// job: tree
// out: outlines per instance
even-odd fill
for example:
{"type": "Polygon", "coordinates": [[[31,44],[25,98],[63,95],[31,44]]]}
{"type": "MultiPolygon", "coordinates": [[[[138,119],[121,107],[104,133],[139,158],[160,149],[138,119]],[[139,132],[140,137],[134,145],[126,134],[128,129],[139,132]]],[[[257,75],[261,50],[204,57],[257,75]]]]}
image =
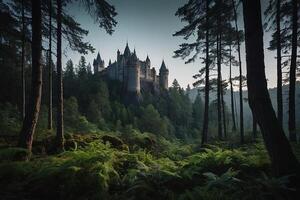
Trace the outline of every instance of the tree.
{"type": "Polygon", "coordinates": [[[179,31],[172,36],[183,36],[185,40],[189,39],[193,34],[197,35],[195,42],[191,43],[184,43],[180,45],[180,49],[175,51],[174,57],[180,57],[183,59],[187,59],[186,63],[194,62],[198,55],[202,53],[202,48],[205,54],[205,58],[202,59],[205,64],[205,68],[199,70],[199,74],[197,74],[193,77],[196,79],[200,78],[205,73],[205,80],[199,80],[192,85],[197,86],[203,83],[205,84],[204,88],[205,92],[204,115],[203,127],[202,132],[202,144],[207,143],[207,138],[209,118],[209,97],[210,85],[209,76],[211,62],[210,55],[210,23],[211,25],[210,17],[210,4],[212,1],[207,0],[199,1],[189,0],[186,4],[177,10],[176,15],[182,18],[182,21],[189,23],[179,31]],[[188,58],[189,57],[192,53],[192,57],[188,58]]]}
{"type": "MultiPolygon", "coordinates": [[[[269,5],[265,12],[265,16],[270,19],[267,19],[266,27],[267,26],[269,26],[269,29],[273,28],[274,30],[273,36],[273,40],[276,40],[277,60],[277,114],[280,125],[282,126],[283,116],[282,92],[282,68],[281,64],[282,60],[281,51],[281,42],[282,44],[281,37],[281,20],[282,22],[281,16],[282,18],[281,11],[281,6],[282,0],[271,0],[270,2],[269,0],[269,5]],[[276,16],[274,20],[274,15],[276,16]]],[[[269,49],[273,50],[271,46],[273,41],[272,42],[271,40],[269,49]]]]}
{"type": "Polygon", "coordinates": [[[143,110],[142,115],[139,122],[139,126],[141,131],[146,131],[159,135],[166,136],[167,134],[167,127],[165,123],[156,109],[150,104],[143,110]]]}
{"type": "Polygon", "coordinates": [[[231,53],[232,55],[232,50],[231,46],[232,46],[230,43],[229,48],[229,54],[230,52],[229,59],[230,59],[229,62],[229,78],[230,88],[231,104],[232,123],[233,123],[232,127],[232,131],[235,132],[237,128],[236,127],[235,113],[234,100],[233,81],[232,83],[232,58],[231,53]]]}
{"type": "Polygon", "coordinates": [[[201,129],[203,122],[203,104],[201,96],[199,90],[198,93],[192,107],[193,124],[193,127],[198,129],[199,130],[201,129]]]}
{"type": "Polygon", "coordinates": [[[237,13],[236,9],[235,2],[236,1],[232,0],[232,8],[233,6],[235,24],[236,36],[238,50],[238,54],[239,72],[239,89],[240,99],[239,97],[240,105],[240,130],[241,142],[243,145],[244,141],[244,121],[243,104],[243,93],[242,86],[243,88],[242,82],[243,84],[242,66],[241,58],[240,41],[241,41],[238,27],[237,22],[237,13]]]}
{"type": "Polygon", "coordinates": [[[78,73],[77,71],[78,77],[81,81],[86,81],[87,79],[88,72],[87,69],[86,60],[84,56],[81,56],[77,67],[78,73]]]}
{"type": "Polygon", "coordinates": [[[48,59],[48,129],[52,129],[53,124],[52,117],[53,119],[52,106],[52,70],[53,72],[52,65],[52,0],[49,0],[49,6],[48,10],[49,18],[49,42],[48,59]]]}
{"type": "Polygon", "coordinates": [[[61,47],[62,41],[62,0],[56,0],[57,6],[57,14],[56,18],[57,24],[57,71],[57,91],[58,95],[57,100],[57,116],[56,137],[56,147],[58,151],[63,151],[64,149],[64,138],[63,109],[63,86],[62,65],[62,59],[61,61],[62,51],[61,47]]]}
{"type": "Polygon", "coordinates": [[[296,141],[297,137],[296,136],[296,129],[295,108],[295,90],[296,78],[297,58],[297,44],[298,24],[298,4],[297,0],[292,0],[292,48],[291,63],[290,67],[289,84],[289,118],[288,123],[289,133],[289,137],[291,141],[296,141]]]}
{"type": "Polygon", "coordinates": [[[299,170],[299,164],[284,133],[282,128],[279,123],[274,110],[272,106],[267,87],[267,83],[265,73],[263,42],[263,31],[261,21],[261,11],[260,0],[244,0],[243,3],[244,23],[245,29],[246,53],[247,71],[247,79],[249,104],[254,116],[257,120],[268,152],[271,160],[273,170],[276,176],[280,176],[297,173],[299,170]]]}
{"type": "Polygon", "coordinates": [[[33,137],[36,127],[40,109],[41,102],[42,82],[42,69],[41,60],[42,40],[41,23],[42,25],[41,4],[41,0],[37,0],[35,1],[31,1],[32,9],[32,83],[28,109],[27,109],[22,128],[20,134],[19,147],[27,148],[30,153],[32,149],[32,145],[33,137]]]}
{"type": "Polygon", "coordinates": [[[180,88],[180,86],[177,80],[175,78],[172,84],[172,88],[176,89],[177,90],[181,89],[180,88]]]}
{"type": "MultiPolygon", "coordinates": [[[[56,0],[57,6],[57,45],[57,59],[58,91],[58,101],[57,106],[58,104],[57,123],[57,143],[58,149],[63,149],[63,80],[62,75],[61,52],[62,28],[62,0],[56,0]]],[[[105,29],[109,34],[113,34],[113,29],[117,23],[114,18],[116,15],[115,8],[108,3],[104,0],[89,0],[87,1],[81,1],[89,13],[94,18],[96,22],[98,22],[100,27],[105,29]]],[[[75,48],[80,46],[75,42],[75,48]]],[[[86,47],[89,48],[88,44],[86,47]]],[[[70,34],[73,35],[75,34],[70,34]]]]}
{"type": "Polygon", "coordinates": [[[22,35],[22,44],[21,67],[22,86],[22,118],[24,121],[26,110],[26,89],[25,72],[25,25],[25,5],[24,0],[22,0],[22,35]]]}

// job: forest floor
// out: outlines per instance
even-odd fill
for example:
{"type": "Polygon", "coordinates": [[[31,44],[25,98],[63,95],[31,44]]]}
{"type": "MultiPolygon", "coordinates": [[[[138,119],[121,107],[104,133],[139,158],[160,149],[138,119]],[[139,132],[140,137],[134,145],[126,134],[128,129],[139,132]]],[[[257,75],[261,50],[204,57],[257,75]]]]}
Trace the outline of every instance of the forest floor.
{"type": "MultiPolygon", "coordinates": [[[[66,134],[66,152],[55,154],[53,150],[53,137],[40,136],[34,140],[32,157],[29,162],[24,160],[28,154],[26,150],[13,147],[16,141],[12,138],[0,140],[0,199],[10,200],[21,199],[74,199],[78,200],[115,199],[121,200],[130,199],[144,200],[157,199],[180,199],[184,200],[203,199],[207,200],[246,199],[285,199],[285,191],[293,190],[288,184],[288,177],[274,178],[271,174],[269,159],[261,141],[247,144],[241,146],[226,142],[220,142],[207,145],[201,148],[198,144],[185,144],[178,141],[169,141],[149,133],[140,133],[136,131],[124,134],[109,132],[102,132],[90,134],[66,134]]],[[[300,144],[292,145],[298,157],[300,157],[300,144]]]]}

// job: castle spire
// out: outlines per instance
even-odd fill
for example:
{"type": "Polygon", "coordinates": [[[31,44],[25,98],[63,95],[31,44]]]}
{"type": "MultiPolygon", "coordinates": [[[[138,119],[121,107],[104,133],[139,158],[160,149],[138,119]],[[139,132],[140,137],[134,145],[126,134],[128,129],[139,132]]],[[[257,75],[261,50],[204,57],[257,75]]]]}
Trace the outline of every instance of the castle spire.
{"type": "Polygon", "coordinates": [[[124,55],[125,57],[129,57],[131,53],[128,45],[128,41],[126,44],[126,46],[124,51],[124,55]]]}
{"type": "Polygon", "coordinates": [[[165,64],[164,60],[163,59],[161,66],[160,71],[166,71],[167,69],[166,65],[165,64]]]}
{"type": "Polygon", "coordinates": [[[98,52],[97,57],[97,61],[101,61],[101,57],[99,51],[98,52]]]}
{"type": "Polygon", "coordinates": [[[150,60],[148,55],[147,53],[146,62],[149,62],[150,60]]]}

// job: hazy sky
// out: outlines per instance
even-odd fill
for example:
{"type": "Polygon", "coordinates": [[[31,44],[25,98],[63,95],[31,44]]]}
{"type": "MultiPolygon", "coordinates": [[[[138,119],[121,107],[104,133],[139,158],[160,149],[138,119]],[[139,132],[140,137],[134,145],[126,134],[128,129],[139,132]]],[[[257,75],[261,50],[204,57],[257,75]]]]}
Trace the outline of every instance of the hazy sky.
{"type": "MultiPolygon", "coordinates": [[[[173,58],[173,51],[177,49],[179,44],[184,42],[183,38],[171,36],[173,33],[182,28],[184,24],[175,15],[176,10],[188,0],[109,0],[115,7],[118,14],[117,18],[118,24],[113,35],[111,36],[107,34],[96,25],[92,19],[79,4],[73,4],[68,7],[68,13],[72,15],[85,29],[89,30],[89,34],[86,38],[96,49],[96,53],[86,55],[87,61],[91,63],[99,51],[101,56],[105,61],[106,66],[110,58],[113,62],[116,58],[116,53],[118,48],[123,53],[127,40],[131,50],[136,49],[137,55],[143,61],[148,54],[152,64],[158,71],[163,58],[170,72],[169,79],[169,86],[175,77],[178,80],[181,86],[186,88],[187,84],[191,85],[195,80],[191,77],[198,71],[202,64],[200,60],[194,63],[184,65],[184,61],[178,58],[173,58]]],[[[266,73],[269,80],[269,87],[276,87],[276,64],[273,52],[265,50],[266,73]]],[[[68,59],[72,59],[76,65],[80,57],[79,54],[68,49],[65,49],[65,57],[62,59],[64,64],[68,59]]],[[[228,67],[224,66],[222,70],[222,79],[228,78],[228,67]]],[[[265,48],[268,43],[268,33],[265,37],[265,48]]],[[[245,73],[245,60],[243,57],[243,70],[245,73]]],[[[238,70],[234,68],[234,76],[238,75],[238,70]]],[[[264,8],[267,0],[262,0],[264,8]]],[[[242,47],[243,56],[244,58],[244,47],[242,47]]]]}

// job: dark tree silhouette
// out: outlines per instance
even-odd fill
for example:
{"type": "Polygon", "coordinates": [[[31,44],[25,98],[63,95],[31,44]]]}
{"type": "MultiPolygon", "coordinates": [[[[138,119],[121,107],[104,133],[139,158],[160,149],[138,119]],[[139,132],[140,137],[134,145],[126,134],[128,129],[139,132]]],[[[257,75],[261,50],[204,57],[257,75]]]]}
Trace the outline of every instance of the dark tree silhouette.
{"type": "Polygon", "coordinates": [[[283,117],[283,113],[282,94],[282,77],[281,58],[281,25],[280,12],[281,0],[277,0],[276,3],[276,31],[277,49],[277,112],[278,120],[281,126],[282,126],[283,117]]]}
{"type": "Polygon", "coordinates": [[[241,41],[239,32],[237,22],[237,13],[236,9],[235,2],[236,1],[232,0],[232,4],[234,13],[235,24],[236,34],[237,46],[238,50],[238,54],[239,72],[239,87],[240,99],[239,97],[240,105],[240,140],[243,145],[244,142],[244,122],[243,105],[243,89],[242,91],[243,83],[242,66],[241,58],[240,41],[241,41]]]}
{"type": "Polygon", "coordinates": [[[276,48],[277,54],[277,106],[277,114],[278,120],[281,126],[282,126],[283,118],[283,113],[282,92],[282,58],[281,53],[282,49],[281,46],[282,42],[281,31],[282,33],[281,26],[281,22],[284,18],[282,15],[281,9],[282,5],[282,0],[270,0],[267,8],[265,12],[266,20],[265,27],[266,25],[267,31],[274,28],[274,32],[272,35],[272,40],[271,40],[269,49],[271,50],[275,50],[276,48]],[[274,48],[272,47],[273,43],[275,43],[274,48]]]}
{"type": "Polygon", "coordinates": [[[209,76],[210,68],[209,70],[210,65],[209,50],[209,15],[208,17],[209,9],[209,0],[206,0],[206,16],[205,23],[206,27],[205,38],[205,46],[206,44],[205,53],[206,56],[205,61],[205,98],[203,123],[202,136],[202,145],[207,142],[208,127],[209,119],[208,115],[209,109],[209,95],[210,87],[209,80],[209,76]]]}
{"type": "Polygon", "coordinates": [[[296,78],[297,58],[297,41],[298,21],[298,4],[297,0],[292,0],[292,47],[291,62],[289,80],[289,119],[288,123],[289,133],[289,137],[291,141],[296,141],[296,129],[295,108],[295,90],[296,78]]]}
{"type": "Polygon", "coordinates": [[[25,4],[24,0],[22,0],[22,12],[21,10],[22,16],[22,42],[21,59],[21,72],[22,90],[22,118],[24,121],[26,110],[26,89],[25,72],[25,25],[25,4]]]}
{"type": "Polygon", "coordinates": [[[42,41],[41,22],[42,24],[41,7],[41,0],[37,0],[35,1],[31,1],[32,9],[32,82],[32,86],[30,94],[28,109],[26,111],[25,119],[24,119],[22,128],[20,134],[19,146],[26,148],[31,152],[32,146],[33,137],[36,127],[38,119],[40,108],[41,101],[42,83],[42,70],[41,59],[42,41]]]}
{"type": "Polygon", "coordinates": [[[57,102],[57,123],[56,130],[56,146],[58,151],[60,151],[64,150],[64,136],[63,115],[63,86],[62,65],[62,60],[61,62],[62,54],[61,46],[62,44],[62,0],[58,0],[56,1],[57,5],[57,14],[56,18],[57,24],[57,71],[57,95],[58,93],[57,102]]]}
{"type": "Polygon", "coordinates": [[[235,111],[234,100],[234,95],[232,79],[232,46],[230,42],[229,49],[229,79],[230,89],[231,103],[231,107],[232,121],[233,125],[232,126],[232,131],[235,132],[237,128],[236,127],[235,111]]]}
{"type": "Polygon", "coordinates": [[[268,152],[272,163],[272,167],[275,175],[280,176],[297,173],[299,169],[299,164],[284,133],[282,128],[279,123],[274,110],[272,106],[267,87],[267,83],[265,73],[263,42],[263,32],[261,20],[261,9],[260,0],[244,0],[243,3],[244,23],[245,31],[246,51],[247,73],[248,96],[250,107],[258,123],[268,152]]]}
{"type": "Polygon", "coordinates": [[[49,41],[48,60],[48,129],[52,130],[53,122],[52,101],[52,82],[53,78],[52,73],[53,72],[52,65],[52,0],[49,0],[49,6],[48,10],[49,18],[49,41]]]}

